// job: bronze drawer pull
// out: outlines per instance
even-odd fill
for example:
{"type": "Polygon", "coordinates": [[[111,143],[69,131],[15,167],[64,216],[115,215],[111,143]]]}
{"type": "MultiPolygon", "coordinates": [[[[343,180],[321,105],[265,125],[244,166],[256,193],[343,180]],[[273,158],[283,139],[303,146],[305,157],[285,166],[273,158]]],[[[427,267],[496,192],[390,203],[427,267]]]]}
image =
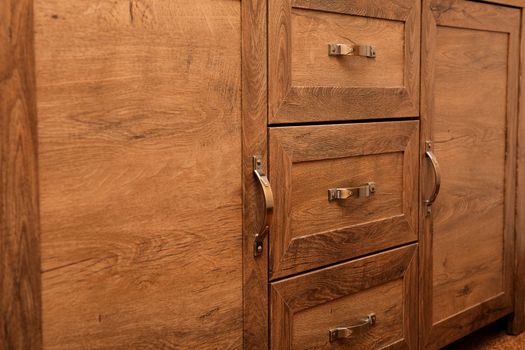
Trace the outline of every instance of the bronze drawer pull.
{"type": "Polygon", "coordinates": [[[363,334],[371,328],[375,324],[376,320],[376,316],[374,313],[370,313],[360,324],[356,325],[347,327],[340,327],[329,330],[329,341],[332,342],[343,339],[348,339],[354,336],[363,334]]]}
{"type": "Polygon", "coordinates": [[[343,200],[348,199],[352,197],[369,197],[376,192],[376,187],[374,182],[370,182],[364,185],[358,187],[342,188],[334,188],[328,190],[328,200],[330,201],[343,200]]]}
{"type": "Polygon", "coordinates": [[[263,172],[262,165],[262,156],[254,156],[253,161],[254,173],[258,181],[263,192],[265,202],[264,215],[263,223],[259,231],[255,236],[254,249],[254,256],[260,256],[263,251],[263,243],[270,229],[272,218],[274,203],[273,194],[270,183],[267,177],[263,172]]]}
{"type": "Polygon", "coordinates": [[[431,207],[435,201],[439,193],[441,184],[441,172],[439,163],[435,155],[432,151],[432,142],[427,140],[425,144],[426,150],[425,154],[430,160],[433,168],[435,181],[434,184],[434,189],[432,194],[429,199],[425,200],[425,203],[427,207],[427,213],[431,213],[431,207]]]}
{"type": "Polygon", "coordinates": [[[328,56],[359,56],[371,58],[376,58],[376,49],[374,46],[366,45],[354,45],[350,46],[345,44],[336,43],[328,44],[328,56]]]}

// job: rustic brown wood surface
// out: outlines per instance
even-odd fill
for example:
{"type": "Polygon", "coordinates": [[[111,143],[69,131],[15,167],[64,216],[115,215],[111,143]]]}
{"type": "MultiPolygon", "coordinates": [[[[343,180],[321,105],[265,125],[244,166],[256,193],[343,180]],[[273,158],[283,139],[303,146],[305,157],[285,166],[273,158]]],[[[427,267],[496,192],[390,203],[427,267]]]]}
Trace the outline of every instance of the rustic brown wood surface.
{"type": "Polygon", "coordinates": [[[242,249],[241,122],[240,1],[212,0],[195,1],[189,0],[80,1],[40,0],[35,3],[37,75],[42,232],[43,334],[45,349],[234,348],[242,348],[242,249]]]}
{"type": "MultiPolygon", "coordinates": [[[[421,245],[421,302],[420,306],[422,330],[421,346],[426,349],[438,348],[512,311],[512,288],[514,245],[514,217],[516,133],[520,11],[500,6],[459,1],[429,0],[424,2],[423,32],[422,101],[422,155],[425,150],[424,141],[431,140],[442,171],[442,188],[429,216],[424,205],[421,209],[423,227],[421,245]]],[[[427,166],[422,173],[423,186],[422,199],[429,197],[432,185],[431,171],[427,166]]],[[[422,161],[428,163],[423,156],[422,161]]]]}
{"type": "Polygon", "coordinates": [[[271,341],[273,349],[384,349],[392,347],[398,349],[415,349],[417,339],[416,316],[417,303],[416,299],[417,247],[413,245],[375,255],[272,283],[271,288],[271,341]],[[349,339],[329,342],[328,332],[331,328],[352,326],[360,323],[369,313],[375,313],[377,318],[376,324],[362,334],[355,334],[349,339]]]}
{"type": "Polygon", "coordinates": [[[243,208],[243,349],[268,349],[269,332],[268,327],[268,237],[264,243],[264,252],[259,256],[254,258],[254,236],[262,224],[263,207],[262,203],[263,199],[254,175],[252,157],[259,154],[263,160],[263,166],[266,172],[268,168],[267,159],[267,30],[267,0],[242,0],[242,142],[243,208]]]}
{"type": "Polygon", "coordinates": [[[524,8],[525,6],[525,0],[468,0],[471,1],[480,1],[488,3],[499,4],[503,5],[514,6],[520,8],[524,8]]]}
{"type": "Polygon", "coordinates": [[[0,4],[0,349],[39,349],[41,345],[41,307],[38,196],[36,104],[35,95],[33,38],[33,0],[2,0],[0,4]]]}
{"type": "Polygon", "coordinates": [[[271,124],[322,121],[417,116],[419,109],[419,92],[420,0],[394,0],[388,1],[338,0],[329,2],[317,0],[269,0],[268,46],[269,50],[269,120],[271,124]],[[374,59],[354,56],[328,57],[328,43],[356,44],[376,46],[377,55],[374,59]]]}
{"type": "Polygon", "coordinates": [[[417,121],[402,121],[398,122],[270,128],[270,181],[274,190],[275,208],[271,239],[270,263],[272,279],[311,269],[417,240],[418,186],[418,146],[419,130],[417,121]],[[375,182],[376,192],[366,198],[351,198],[339,201],[328,201],[328,189],[333,188],[361,186],[369,182],[375,182]]]}
{"type": "Polygon", "coordinates": [[[299,86],[373,87],[381,86],[390,87],[402,87],[404,83],[404,44],[405,28],[403,22],[387,20],[374,20],[364,17],[294,8],[292,12],[291,28],[292,32],[291,73],[293,84],[299,86]],[[347,38],[352,38],[353,42],[361,44],[371,44],[381,49],[376,58],[372,60],[352,57],[337,59],[327,55],[327,43],[349,43],[347,38]]]}
{"type": "MultiPolygon", "coordinates": [[[[516,205],[516,216],[515,233],[516,237],[515,246],[515,251],[514,298],[514,313],[510,320],[508,329],[511,334],[519,334],[525,331],[525,88],[525,69],[525,18],[522,11],[521,34],[520,78],[519,114],[518,127],[517,172],[516,205]]],[[[525,0],[522,5],[525,6],[525,0]]]]}

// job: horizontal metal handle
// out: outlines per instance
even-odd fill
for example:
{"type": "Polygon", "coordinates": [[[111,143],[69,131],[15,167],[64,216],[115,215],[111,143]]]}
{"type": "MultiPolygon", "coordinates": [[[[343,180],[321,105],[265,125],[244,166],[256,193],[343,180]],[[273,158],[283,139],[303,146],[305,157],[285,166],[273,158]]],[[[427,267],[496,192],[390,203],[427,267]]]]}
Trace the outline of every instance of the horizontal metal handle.
{"type": "Polygon", "coordinates": [[[425,200],[425,204],[427,205],[427,213],[431,213],[431,207],[435,201],[439,193],[441,185],[441,172],[439,163],[436,156],[432,151],[432,141],[427,141],[425,145],[426,146],[426,150],[425,154],[430,160],[433,168],[435,181],[434,184],[434,188],[432,194],[429,199],[425,200]]]}
{"type": "Polygon", "coordinates": [[[269,232],[272,219],[274,203],[273,193],[271,187],[270,183],[266,175],[264,175],[262,165],[262,156],[254,156],[253,161],[254,173],[261,187],[264,197],[264,215],[263,224],[258,232],[255,236],[254,247],[254,256],[258,256],[262,254],[263,250],[263,243],[265,239],[269,232]]]}
{"type": "Polygon", "coordinates": [[[376,316],[374,313],[370,313],[360,324],[356,325],[347,327],[340,327],[329,330],[329,341],[332,342],[343,339],[348,339],[354,336],[362,334],[370,329],[376,322],[376,316]]]}
{"type": "Polygon", "coordinates": [[[328,190],[328,200],[330,201],[343,200],[348,199],[352,197],[370,197],[376,190],[376,186],[374,182],[370,182],[364,185],[358,187],[340,188],[334,188],[328,190]]]}
{"type": "Polygon", "coordinates": [[[374,46],[366,45],[352,45],[350,46],[345,44],[337,43],[328,44],[328,52],[329,56],[359,56],[371,58],[376,58],[376,49],[374,46]]]}

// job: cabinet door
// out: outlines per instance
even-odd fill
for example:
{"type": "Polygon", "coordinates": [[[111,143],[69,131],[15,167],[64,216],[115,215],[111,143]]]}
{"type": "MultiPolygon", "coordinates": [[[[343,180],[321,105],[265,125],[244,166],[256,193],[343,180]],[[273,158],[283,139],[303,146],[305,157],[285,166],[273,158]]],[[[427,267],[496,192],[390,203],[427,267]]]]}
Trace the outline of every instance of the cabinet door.
{"type": "Polygon", "coordinates": [[[421,150],[422,158],[422,256],[421,321],[423,328],[421,345],[426,349],[438,348],[486,324],[511,312],[513,271],[515,167],[520,13],[517,9],[473,2],[446,0],[424,0],[423,22],[422,131],[421,150]],[[430,199],[435,186],[431,156],[440,164],[441,190],[432,207],[423,202],[430,199]]]}
{"type": "Polygon", "coordinates": [[[280,123],[409,117],[419,115],[419,96],[420,0],[365,1],[361,0],[268,0],[268,56],[269,120],[271,124],[280,123]],[[341,52],[329,51],[329,44],[341,44],[341,52]]]}

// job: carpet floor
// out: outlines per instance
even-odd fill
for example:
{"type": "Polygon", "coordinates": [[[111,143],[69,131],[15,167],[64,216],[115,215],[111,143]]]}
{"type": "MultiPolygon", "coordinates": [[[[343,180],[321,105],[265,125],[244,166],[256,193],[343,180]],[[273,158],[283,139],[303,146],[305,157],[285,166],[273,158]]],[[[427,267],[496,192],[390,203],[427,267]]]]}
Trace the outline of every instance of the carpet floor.
{"type": "Polygon", "coordinates": [[[505,322],[497,322],[474,333],[446,347],[441,350],[525,350],[525,332],[518,336],[512,336],[507,334],[505,330],[505,322]]]}

